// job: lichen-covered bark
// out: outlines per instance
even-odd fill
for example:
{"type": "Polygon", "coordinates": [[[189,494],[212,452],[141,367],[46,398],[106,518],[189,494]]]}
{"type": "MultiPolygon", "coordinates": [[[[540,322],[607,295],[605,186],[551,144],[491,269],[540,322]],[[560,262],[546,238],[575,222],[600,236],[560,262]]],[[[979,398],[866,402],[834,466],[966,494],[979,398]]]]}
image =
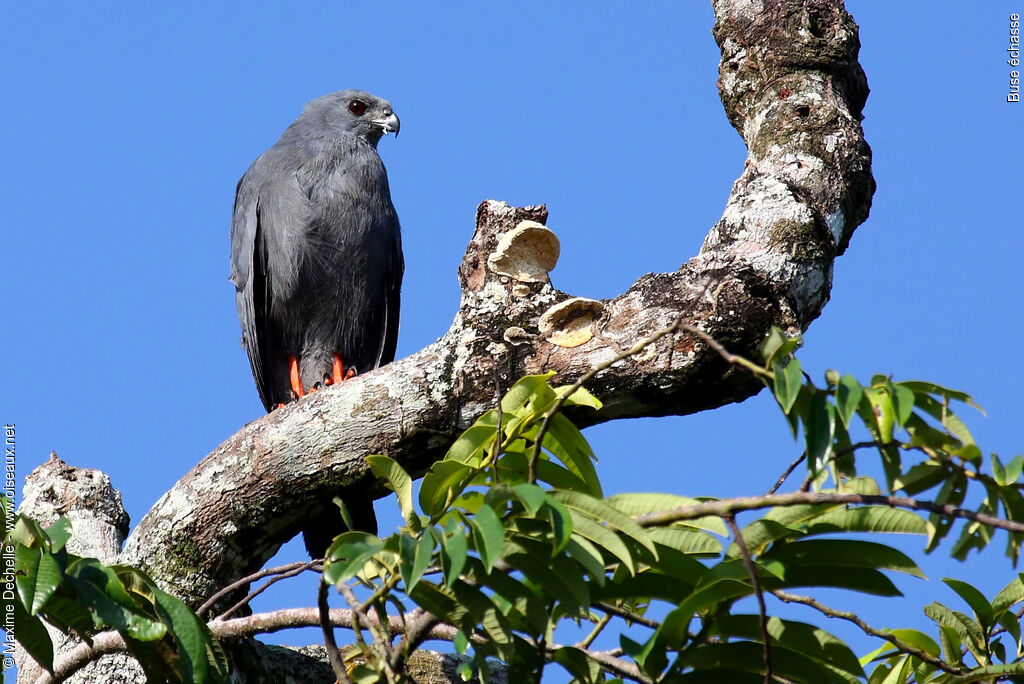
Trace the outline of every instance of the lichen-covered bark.
{"type": "MultiPolygon", "coordinates": [[[[475,417],[494,404],[495,396],[523,374],[555,370],[558,382],[569,382],[656,331],[680,319],[711,334],[733,352],[751,355],[772,325],[799,332],[819,315],[829,296],[833,262],[868,215],[874,183],[860,121],[868,85],[857,60],[857,28],[839,0],[714,0],[716,22],[713,33],[722,53],[718,86],[727,116],[746,142],[749,154],[720,220],[710,229],[700,253],[671,273],[644,275],[620,296],[597,303],[586,299],[552,310],[572,297],[556,289],[545,277],[558,243],[537,227],[548,219],[544,207],[516,208],[489,200],[478,207],[476,228],[458,272],[463,299],[449,332],[437,342],[386,367],[316,393],[245,426],[204,459],[156,503],[130,536],[119,561],[142,566],[167,588],[195,606],[220,587],[259,568],[333,492],[383,492],[366,467],[365,455],[386,453],[415,473],[422,473],[475,417]],[[535,242],[501,239],[517,228],[535,242]]],[[[628,417],[691,413],[744,399],[760,389],[755,381],[730,367],[700,339],[681,332],[598,374],[587,387],[605,403],[602,412],[577,416],[583,424],[628,417]]]]}

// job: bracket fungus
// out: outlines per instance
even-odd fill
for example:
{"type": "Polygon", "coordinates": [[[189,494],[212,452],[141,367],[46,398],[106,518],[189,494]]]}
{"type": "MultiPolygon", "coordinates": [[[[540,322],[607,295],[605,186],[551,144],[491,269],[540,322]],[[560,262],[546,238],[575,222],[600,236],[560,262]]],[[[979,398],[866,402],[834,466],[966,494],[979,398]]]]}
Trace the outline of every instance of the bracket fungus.
{"type": "Polygon", "coordinates": [[[494,251],[487,260],[490,270],[498,274],[507,276],[521,282],[534,282],[545,283],[549,281],[548,273],[555,268],[560,252],[560,243],[555,233],[543,225],[534,221],[523,220],[513,229],[502,235],[494,251]]]}
{"type": "Polygon", "coordinates": [[[593,324],[605,308],[601,301],[576,297],[564,301],[551,307],[541,316],[538,326],[542,337],[553,344],[563,347],[577,347],[591,340],[594,335],[593,324]]]}

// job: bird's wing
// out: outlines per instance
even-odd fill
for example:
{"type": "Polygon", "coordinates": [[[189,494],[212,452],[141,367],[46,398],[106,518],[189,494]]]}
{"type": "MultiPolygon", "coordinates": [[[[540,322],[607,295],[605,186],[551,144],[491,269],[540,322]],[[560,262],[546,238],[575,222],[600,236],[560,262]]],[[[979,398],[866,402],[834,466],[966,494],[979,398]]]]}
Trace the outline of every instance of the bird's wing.
{"type": "Polygon", "coordinates": [[[243,341],[260,397],[268,411],[273,409],[270,384],[273,379],[265,363],[275,356],[272,346],[279,343],[270,335],[268,327],[272,307],[292,294],[297,277],[297,259],[289,233],[295,228],[290,224],[302,218],[305,200],[302,191],[293,175],[284,181],[268,182],[269,175],[258,159],[238,183],[231,227],[231,245],[232,281],[236,287],[236,305],[242,329],[243,341]]]}
{"type": "Polygon", "coordinates": [[[384,339],[378,366],[393,361],[396,353],[399,328],[400,304],[400,292],[404,269],[404,261],[400,233],[397,229],[393,250],[389,256],[385,277],[386,297],[386,309],[384,339]]]}

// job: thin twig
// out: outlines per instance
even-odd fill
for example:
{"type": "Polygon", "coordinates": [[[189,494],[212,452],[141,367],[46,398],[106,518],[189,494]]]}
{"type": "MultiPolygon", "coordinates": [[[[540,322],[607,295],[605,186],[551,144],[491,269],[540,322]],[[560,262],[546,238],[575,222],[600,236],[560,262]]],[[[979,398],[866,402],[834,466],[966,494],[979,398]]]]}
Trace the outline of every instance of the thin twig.
{"type": "Polygon", "coordinates": [[[759,627],[762,638],[762,655],[764,666],[764,684],[772,684],[772,667],[770,637],[767,624],[767,610],[759,577],[754,562],[733,514],[728,514],[722,517],[731,530],[742,556],[747,572],[750,577],[758,604],[759,614],[759,627]]]}
{"type": "Polygon", "coordinates": [[[899,650],[914,656],[950,674],[957,675],[963,675],[964,671],[956,668],[924,651],[905,642],[885,631],[876,629],[870,626],[854,613],[836,610],[825,605],[810,597],[792,594],[781,590],[774,590],[770,592],[785,603],[797,603],[808,606],[831,618],[838,618],[851,622],[856,625],[867,634],[883,639],[889,642],[899,650]]]}
{"type": "Polygon", "coordinates": [[[390,642],[386,637],[379,621],[375,624],[366,612],[367,608],[361,604],[350,587],[344,583],[339,583],[337,587],[351,608],[356,619],[361,626],[369,631],[373,640],[372,647],[367,644],[362,636],[361,630],[355,628],[354,633],[360,646],[368,657],[371,651],[376,651],[377,661],[383,670],[389,684],[397,684],[395,673],[390,665],[393,654],[390,642]]]}
{"type": "Polygon", "coordinates": [[[716,340],[710,335],[704,331],[694,326],[687,324],[679,324],[679,330],[691,333],[703,340],[711,349],[715,351],[725,360],[731,364],[741,366],[749,371],[757,377],[770,380],[774,378],[774,374],[770,371],[739,355],[733,354],[727,350],[716,340]]]}
{"type": "Polygon", "coordinates": [[[352,684],[345,667],[343,658],[335,640],[333,629],[330,619],[330,611],[328,601],[328,594],[329,584],[320,580],[318,590],[317,603],[319,611],[320,623],[324,636],[324,642],[330,664],[339,684],[352,684]]]}
{"type": "Polygon", "coordinates": [[[614,615],[623,619],[654,629],[660,628],[660,623],[647,617],[604,602],[596,602],[594,607],[608,614],[614,615]]]}
{"type": "Polygon", "coordinates": [[[196,610],[196,615],[201,616],[223,597],[240,587],[248,585],[266,576],[290,572],[296,568],[309,569],[315,569],[320,560],[316,560],[303,563],[299,562],[262,570],[242,578],[228,585],[214,594],[196,610]]]}
{"type": "Polygon", "coordinates": [[[297,564],[293,568],[279,572],[221,614],[218,619],[226,619],[231,615],[249,603],[255,598],[275,583],[294,576],[311,569],[320,563],[319,559],[305,563],[297,564]]]}
{"type": "Polygon", "coordinates": [[[595,624],[590,633],[582,640],[575,645],[576,648],[583,649],[587,649],[606,626],[608,625],[612,618],[612,613],[605,613],[595,624]]]}
{"type": "Polygon", "coordinates": [[[416,608],[403,618],[405,633],[402,639],[392,652],[391,661],[392,668],[396,671],[404,670],[405,663],[419,646],[430,637],[435,627],[441,623],[440,619],[421,608],[416,608]]]}
{"type": "Polygon", "coordinates": [[[795,460],[791,463],[785,471],[778,479],[775,484],[767,493],[768,495],[775,494],[793,472],[806,458],[806,450],[795,460]]]}

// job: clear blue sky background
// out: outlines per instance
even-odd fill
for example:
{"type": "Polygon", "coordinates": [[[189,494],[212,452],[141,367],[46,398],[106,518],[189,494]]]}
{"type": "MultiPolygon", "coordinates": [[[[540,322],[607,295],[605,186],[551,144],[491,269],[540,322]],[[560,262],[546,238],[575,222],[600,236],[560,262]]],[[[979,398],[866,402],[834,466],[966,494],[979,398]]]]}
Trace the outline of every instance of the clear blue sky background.
{"type": "MultiPolygon", "coordinates": [[[[5,91],[0,123],[4,132],[0,187],[3,244],[0,421],[16,423],[20,478],[55,450],[69,463],[109,472],[134,522],[199,459],[262,411],[242,349],[228,274],[228,226],[236,180],[313,97],[342,88],[359,87],[391,100],[403,122],[401,138],[380,143],[402,224],[407,262],[399,356],[413,353],[445,332],[459,303],[455,269],[472,232],[475,205],[485,198],[547,205],[563,251],[553,282],[566,292],[592,297],[612,297],[645,272],[673,270],[696,253],[743,165],[745,149],[723,114],[715,86],[718,59],[708,2],[639,3],[292,3],[149,3],[8,5],[0,35],[5,91]]],[[[1007,104],[1009,14],[1024,8],[1002,1],[974,4],[849,1],[861,29],[861,59],[872,89],[864,122],[879,186],[870,217],[836,265],[832,301],[808,332],[802,359],[816,377],[829,366],[867,380],[874,371],[935,380],[971,391],[989,414],[967,416],[983,449],[1010,456],[1021,449],[1022,240],[1020,230],[1022,104],[1007,104]]],[[[799,451],[767,394],[738,405],[694,417],[622,422],[589,429],[609,491],[665,490],[693,496],[762,493],[799,451]]],[[[1015,576],[999,536],[983,558],[957,564],[940,552],[920,560],[932,583],[896,576],[908,599],[871,602],[829,593],[837,607],[857,608],[876,625],[926,624],[919,607],[930,600],[957,600],[937,579],[949,575],[974,581],[990,595],[1015,576]]],[[[311,584],[272,595],[261,607],[313,604],[311,584]]],[[[894,541],[920,557],[921,540],[894,541]]],[[[291,544],[279,558],[302,558],[301,545],[291,544]]],[[[267,639],[307,642],[316,634],[267,639]]],[[[827,625],[838,633],[855,638],[843,625],[827,625]]],[[[856,638],[861,653],[875,644],[856,638]]]]}

